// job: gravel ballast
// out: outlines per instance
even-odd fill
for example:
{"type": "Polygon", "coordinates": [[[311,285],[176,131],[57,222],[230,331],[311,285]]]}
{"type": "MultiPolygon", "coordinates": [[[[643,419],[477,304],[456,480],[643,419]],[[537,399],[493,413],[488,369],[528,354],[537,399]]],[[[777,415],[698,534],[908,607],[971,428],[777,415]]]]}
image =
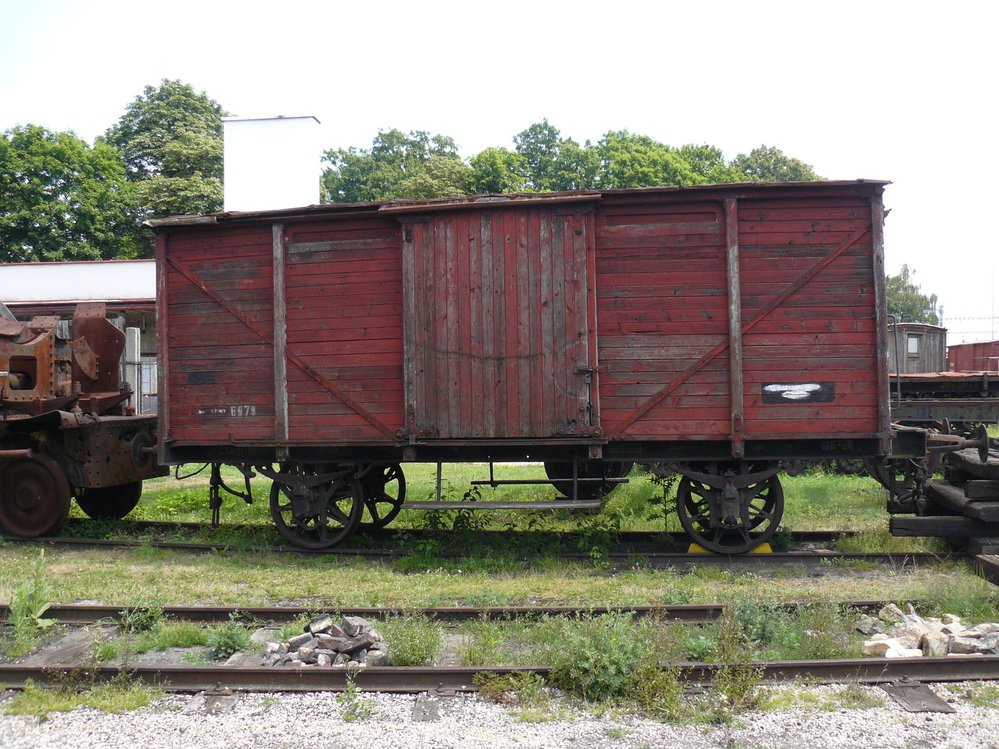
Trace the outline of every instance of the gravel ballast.
{"type": "MultiPolygon", "coordinates": [[[[0,715],[0,747],[15,749],[63,749],[74,746],[115,749],[197,747],[222,749],[268,747],[349,749],[431,747],[438,749],[482,747],[595,749],[599,747],[627,748],[681,746],[685,749],[765,746],[769,749],[788,749],[865,746],[887,749],[919,747],[999,747],[999,709],[976,707],[940,686],[933,688],[957,710],[953,714],[917,714],[905,712],[878,689],[870,688],[870,694],[882,702],[879,708],[829,711],[781,710],[753,711],[736,716],[729,726],[671,725],[620,714],[599,717],[565,708],[566,719],[524,723],[518,719],[519,711],[466,695],[441,700],[439,721],[425,722],[413,720],[416,696],[366,694],[359,697],[370,709],[368,718],[344,721],[344,707],[333,693],[242,695],[229,713],[207,715],[193,695],[168,695],[149,706],[123,715],[81,708],[68,713],[51,713],[45,721],[23,716],[0,715]]],[[[836,687],[816,687],[812,691],[832,690],[836,687]]]]}

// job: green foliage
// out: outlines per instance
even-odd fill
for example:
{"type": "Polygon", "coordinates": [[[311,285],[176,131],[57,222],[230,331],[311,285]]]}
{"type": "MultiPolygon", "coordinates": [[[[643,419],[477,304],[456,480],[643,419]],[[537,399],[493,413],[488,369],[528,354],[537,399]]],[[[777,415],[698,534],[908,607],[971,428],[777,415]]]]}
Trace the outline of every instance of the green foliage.
{"type": "Polygon", "coordinates": [[[596,176],[599,165],[595,153],[588,142],[584,148],[570,138],[562,138],[560,132],[545,119],[540,123],[535,123],[514,137],[516,151],[522,158],[527,170],[527,186],[533,192],[562,191],[592,188],[597,182],[596,176]]]}
{"type": "Polygon", "coordinates": [[[565,136],[545,118],[514,136],[515,151],[500,147],[489,147],[470,158],[467,164],[458,155],[454,140],[449,137],[418,131],[405,134],[397,130],[380,131],[369,149],[350,148],[327,151],[325,159],[330,165],[323,176],[324,200],[335,203],[452,197],[465,194],[566,191],[590,189],[612,189],[745,181],[753,179],[799,180],[817,178],[808,166],[781,153],[778,149],[763,147],[739,158],[739,162],[726,163],[721,149],[707,144],[674,147],[626,130],[607,132],[597,144],[579,143],[565,136]]]}
{"type": "Polygon", "coordinates": [[[478,672],[473,677],[473,684],[478,690],[480,696],[491,701],[519,709],[518,720],[525,722],[541,722],[560,718],[560,712],[553,703],[550,692],[543,678],[539,674],[528,672],[516,672],[501,674],[490,672],[478,672]]]}
{"type": "Polygon", "coordinates": [[[27,680],[23,690],[4,703],[5,714],[34,716],[41,722],[52,712],[67,712],[79,707],[87,707],[107,712],[119,713],[137,709],[145,706],[162,695],[162,690],[151,688],[121,677],[106,684],[97,685],[93,684],[80,688],[65,686],[54,689],[45,689],[34,684],[31,680],[27,680]]]}
{"type": "Polygon", "coordinates": [[[356,681],[357,669],[349,667],[346,672],[346,684],[345,691],[336,698],[342,709],[341,718],[346,722],[353,722],[370,718],[374,715],[374,708],[372,703],[363,697],[363,693],[356,681]]]}
{"type": "Polygon", "coordinates": [[[644,661],[634,672],[629,690],[630,696],[645,715],[661,721],[676,722],[684,718],[684,688],[679,668],[675,666],[664,668],[654,661],[644,661]]]}
{"type": "Polygon", "coordinates": [[[630,616],[626,614],[605,614],[595,618],[571,620],[571,626],[565,627],[560,647],[554,654],[552,677],[554,683],[566,691],[592,701],[604,701],[625,695],[631,682],[631,675],[644,656],[644,643],[638,638],[630,616]]]}
{"type": "Polygon", "coordinates": [[[717,656],[722,665],[716,670],[712,683],[713,688],[727,707],[733,710],[747,709],[756,705],[761,696],[760,687],[761,672],[754,662],[754,654],[753,649],[739,620],[727,608],[718,625],[717,656]]]}
{"type": "Polygon", "coordinates": [[[91,260],[135,257],[139,247],[136,238],[138,223],[134,192],[127,180],[118,153],[108,145],[97,143],[92,147],[71,132],[52,132],[36,125],[12,127],[0,136],[0,262],[91,260]]]}
{"type": "Polygon", "coordinates": [[[159,625],[163,618],[163,608],[155,606],[142,606],[123,609],[119,616],[119,627],[123,632],[133,634],[151,631],[159,625]]]}
{"type": "Polygon", "coordinates": [[[927,295],[922,293],[919,286],[915,281],[915,270],[903,264],[898,274],[886,277],[886,294],[888,314],[894,316],[898,322],[909,322],[924,323],[936,325],[940,322],[937,313],[937,294],[931,294],[927,295]]]}
{"type": "Polygon", "coordinates": [[[419,172],[403,179],[399,186],[400,197],[408,199],[421,200],[462,196],[470,193],[472,184],[472,169],[458,158],[435,155],[428,158],[419,172]]]}
{"type": "Polygon", "coordinates": [[[465,636],[463,644],[459,648],[459,655],[463,666],[493,666],[500,665],[503,661],[503,647],[505,639],[502,630],[493,623],[485,619],[479,619],[463,625],[462,631],[465,636]]]}
{"type": "Polygon", "coordinates": [[[519,153],[513,152],[505,148],[489,147],[469,159],[472,172],[472,191],[476,194],[513,193],[526,191],[528,186],[527,173],[528,169],[526,159],[519,153]]]}
{"type": "Polygon", "coordinates": [[[15,657],[30,652],[37,644],[40,633],[56,624],[56,620],[43,617],[51,606],[52,590],[45,578],[44,567],[44,549],[40,549],[31,577],[21,582],[12,592],[9,607],[9,622],[13,631],[12,641],[6,645],[7,656],[15,657]]]}
{"type": "Polygon", "coordinates": [[[406,134],[396,129],[378,132],[370,149],[348,148],[327,151],[323,159],[330,165],[323,174],[324,200],[333,203],[348,203],[395,199],[406,196],[407,191],[420,198],[456,196],[456,189],[468,190],[472,172],[460,159],[453,139],[440,135],[431,136],[426,131],[416,131],[406,134]]]}
{"type": "Polygon", "coordinates": [[[812,181],[821,179],[814,171],[811,166],[797,159],[787,156],[778,148],[762,145],[747,154],[740,154],[731,162],[731,167],[745,174],[750,180],[769,182],[785,182],[812,181]]]}
{"type": "Polygon", "coordinates": [[[378,627],[386,642],[390,643],[391,666],[424,666],[431,665],[442,644],[442,632],[436,623],[423,616],[410,616],[408,617],[391,617],[384,620],[378,627]]]}
{"type": "Polygon", "coordinates": [[[149,86],[129,104],[120,120],[105,133],[104,140],[121,151],[129,179],[135,183],[139,201],[147,217],[159,217],[177,214],[201,214],[221,210],[223,168],[222,107],[204,92],[198,93],[188,84],[164,79],[158,87],[149,86]]]}
{"type": "Polygon", "coordinates": [[[708,181],[695,173],[690,163],[674,149],[647,136],[618,131],[605,134],[596,147],[600,162],[599,187],[606,189],[620,189],[653,186],[691,184],[708,181]]]}
{"type": "Polygon", "coordinates": [[[218,660],[228,657],[248,647],[250,643],[250,635],[236,614],[230,616],[230,620],[214,627],[209,631],[207,639],[210,649],[211,657],[218,660]]]}

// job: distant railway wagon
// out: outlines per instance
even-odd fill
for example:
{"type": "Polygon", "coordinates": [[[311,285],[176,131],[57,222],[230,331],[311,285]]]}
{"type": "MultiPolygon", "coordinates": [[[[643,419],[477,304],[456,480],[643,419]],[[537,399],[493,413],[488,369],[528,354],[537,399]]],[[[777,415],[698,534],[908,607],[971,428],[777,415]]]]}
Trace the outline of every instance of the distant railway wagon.
{"type": "Polygon", "coordinates": [[[947,356],[948,369],[952,371],[980,371],[999,372],[999,340],[982,342],[955,344],[948,347],[947,356]]]}
{"type": "Polygon", "coordinates": [[[901,322],[888,325],[888,367],[891,373],[906,374],[933,372],[944,372],[947,368],[947,329],[940,326],[922,323],[901,322]]]}
{"type": "Polygon", "coordinates": [[[970,434],[976,425],[999,422],[999,353],[999,342],[995,342],[997,358],[991,365],[991,371],[975,364],[989,364],[990,343],[961,344],[947,347],[947,329],[939,326],[921,323],[898,323],[889,326],[888,333],[890,388],[892,399],[892,420],[901,423],[970,434]]]}
{"type": "Polygon", "coordinates": [[[158,443],[161,463],[222,462],[272,478],[271,511],[281,533],[302,546],[332,546],[356,528],[365,509],[378,526],[392,520],[403,501],[400,478],[406,461],[544,461],[548,475],[570,498],[593,496],[613,486],[631,462],[667,461],[679,469],[678,514],[692,538],[715,551],[743,552],[772,537],[784,509],[778,470],[780,460],[883,457],[891,449],[882,238],[882,181],[750,184],[340,205],[154,221],[157,237],[160,412],[158,443]]]}

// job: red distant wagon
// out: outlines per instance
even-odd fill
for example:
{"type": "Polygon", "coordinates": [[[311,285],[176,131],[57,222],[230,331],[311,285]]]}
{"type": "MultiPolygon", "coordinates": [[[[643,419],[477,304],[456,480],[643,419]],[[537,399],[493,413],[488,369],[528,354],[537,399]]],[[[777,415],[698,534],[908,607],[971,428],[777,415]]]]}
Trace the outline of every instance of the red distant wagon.
{"type": "Polygon", "coordinates": [[[783,512],[783,497],[777,475],[779,460],[883,457],[890,449],[882,233],[882,181],[708,186],[324,206],[157,221],[161,462],[228,463],[272,477],[271,509],[284,535],[308,547],[333,545],[357,527],[365,505],[378,525],[393,518],[402,502],[399,465],[409,461],[538,460],[571,498],[606,490],[632,461],[673,463],[679,467],[678,512],[684,527],[702,546],[741,553],[772,537],[783,512]]]}
{"type": "Polygon", "coordinates": [[[948,369],[952,371],[975,372],[999,372],[999,340],[990,341],[948,345],[947,354],[948,369]]]}

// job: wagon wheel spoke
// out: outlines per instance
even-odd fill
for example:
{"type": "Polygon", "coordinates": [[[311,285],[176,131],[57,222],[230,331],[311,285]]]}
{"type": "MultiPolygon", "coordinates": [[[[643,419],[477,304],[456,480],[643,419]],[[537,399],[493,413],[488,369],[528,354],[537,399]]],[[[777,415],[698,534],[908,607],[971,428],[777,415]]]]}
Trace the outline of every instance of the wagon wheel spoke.
{"type": "Polygon", "coordinates": [[[389,524],[399,514],[405,500],[406,488],[405,476],[400,464],[385,464],[372,466],[362,479],[364,494],[364,503],[368,518],[361,520],[360,527],[367,530],[380,529],[389,524]]]}
{"type": "MultiPolygon", "coordinates": [[[[685,476],[680,481],[677,491],[677,509],[681,525],[693,541],[710,550],[725,554],[744,553],[769,540],[775,532],[783,513],[783,496],[779,481],[775,475],[765,480],[744,488],[740,492],[738,520],[735,524],[723,525],[720,519],[726,510],[722,509],[722,490],[711,487],[685,476]]],[[[700,468],[702,472],[713,472],[721,476],[732,476],[731,472],[723,475],[717,466],[708,466],[707,470],[700,468]]]]}
{"type": "Polygon", "coordinates": [[[298,463],[282,466],[283,479],[273,481],[270,494],[270,506],[272,517],[281,535],[293,544],[307,548],[329,548],[346,539],[358,526],[364,507],[364,496],[360,481],[355,476],[353,470],[336,471],[336,467],[298,463]],[[337,473],[337,478],[315,487],[316,478],[337,473]]]}

